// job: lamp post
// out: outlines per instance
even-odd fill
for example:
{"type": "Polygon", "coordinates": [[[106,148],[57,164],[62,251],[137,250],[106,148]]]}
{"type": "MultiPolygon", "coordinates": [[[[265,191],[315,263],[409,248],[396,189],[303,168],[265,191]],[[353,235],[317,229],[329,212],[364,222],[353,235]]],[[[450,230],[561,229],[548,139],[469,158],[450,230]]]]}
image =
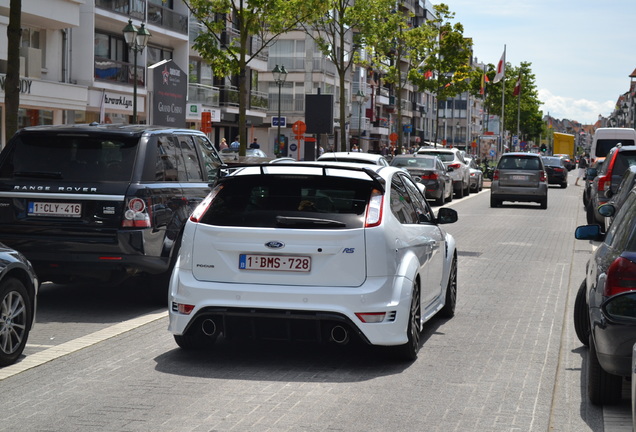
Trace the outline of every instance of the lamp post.
{"type": "Polygon", "coordinates": [[[137,71],[137,54],[142,52],[146,46],[151,35],[149,31],[145,28],[145,24],[143,22],[138,30],[135,26],[134,26],[131,19],[129,19],[128,23],[123,31],[125,41],[129,49],[133,52],[134,62],[134,68],[133,77],[134,81],[133,86],[133,124],[138,124],[137,115],[137,82],[138,78],[137,71]]]}
{"type": "MultiPolygon", "coordinates": [[[[359,105],[358,132],[358,147],[360,151],[361,149],[362,123],[361,113],[362,115],[362,105],[365,101],[366,100],[366,96],[364,92],[360,89],[359,89],[355,96],[357,101],[359,105]]],[[[351,151],[351,147],[350,145],[350,149],[351,151]]]]}
{"type": "Polygon", "coordinates": [[[281,118],[281,89],[284,84],[286,80],[287,72],[284,65],[279,66],[278,63],[273,70],[273,74],[274,80],[278,87],[278,110],[277,127],[276,146],[275,153],[278,153],[280,150],[280,140],[281,118]]]}

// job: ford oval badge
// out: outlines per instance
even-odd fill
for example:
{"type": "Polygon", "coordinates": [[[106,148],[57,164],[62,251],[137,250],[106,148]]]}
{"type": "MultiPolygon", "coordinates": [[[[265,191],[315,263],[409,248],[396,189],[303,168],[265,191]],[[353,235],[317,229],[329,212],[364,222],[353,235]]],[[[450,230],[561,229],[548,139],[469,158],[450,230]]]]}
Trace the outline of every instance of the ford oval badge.
{"type": "Polygon", "coordinates": [[[270,241],[266,243],[265,242],[265,246],[269,248],[275,249],[279,249],[284,248],[285,244],[279,241],[270,241]]]}

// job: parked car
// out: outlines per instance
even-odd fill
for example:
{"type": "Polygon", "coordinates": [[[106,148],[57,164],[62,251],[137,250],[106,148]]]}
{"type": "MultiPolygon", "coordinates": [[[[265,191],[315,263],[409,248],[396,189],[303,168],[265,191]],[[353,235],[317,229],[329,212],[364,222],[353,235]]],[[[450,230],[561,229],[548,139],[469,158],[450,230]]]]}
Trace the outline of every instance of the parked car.
{"type": "Polygon", "coordinates": [[[453,197],[453,182],[449,172],[453,168],[447,168],[437,156],[412,154],[407,154],[403,155],[396,155],[391,162],[391,166],[402,168],[408,171],[412,177],[421,179],[421,183],[425,186],[425,194],[427,199],[433,199],[437,205],[442,205],[448,201],[452,201],[453,197]]]}
{"type": "Polygon", "coordinates": [[[463,152],[455,148],[427,148],[420,148],[417,152],[417,154],[431,155],[438,156],[445,166],[454,169],[450,173],[453,180],[453,186],[456,197],[460,198],[470,193],[470,170],[463,156],[463,152]]]}
{"type": "Polygon", "coordinates": [[[15,362],[23,352],[30,332],[35,322],[37,296],[39,281],[30,263],[22,254],[0,243],[0,367],[9,365],[15,362]]]}
{"type": "Polygon", "coordinates": [[[609,199],[610,195],[615,194],[624,173],[630,165],[636,164],[636,146],[626,146],[618,145],[609,151],[605,161],[598,170],[597,175],[591,182],[589,192],[588,204],[586,210],[587,224],[599,224],[602,230],[606,229],[604,216],[600,214],[598,210],[601,205],[606,203],[609,199]]]}
{"type": "Polygon", "coordinates": [[[219,334],[230,339],[268,339],[329,341],[342,344],[355,337],[371,345],[392,346],[399,358],[413,360],[417,355],[422,324],[436,314],[447,317],[453,316],[457,297],[457,251],[454,239],[441,225],[457,221],[457,211],[441,207],[436,216],[407,172],[399,168],[374,165],[299,163],[245,167],[223,178],[193,213],[186,226],[178,262],[170,282],[169,330],[181,348],[192,349],[211,346],[219,334]]]}
{"type": "Polygon", "coordinates": [[[548,186],[547,175],[540,155],[529,153],[513,152],[503,154],[499,160],[493,175],[493,180],[491,186],[490,207],[499,207],[503,201],[524,202],[538,202],[543,210],[547,208],[548,192],[548,186]]]}
{"type": "Polygon", "coordinates": [[[0,237],[7,245],[20,251],[31,261],[40,280],[62,283],[80,279],[111,283],[117,283],[131,276],[142,274],[151,276],[167,290],[167,281],[176,257],[182,229],[190,213],[210,191],[209,184],[215,182],[220,171],[221,160],[212,144],[203,133],[195,130],[135,125],[107,125],[91,124],[30,127],[20,130],[0,153],[0,237]]]}
{"type": "Polygon", "coordinates": [[[327,162],[350,162],[383,166],[387,166],[390,164],[383,155],[370,153],[358,152],[325,152],[317,158],[318,161],[327,162]]]}
{"type": "Polygon", "coordinates": [[[625,172],[615,194],[610,191],[607,192],[609,199],[608,204],[612,204],[615,208],[612,212],[612,216],[605,217],[605,226],[609,227],[613,221],[615,212],[616,212],[621,208],[629,194],[636,184],[636,165],[631,165],[625,172]]]}
{"type": "Polygon", "coordinates": [[[268,156],[263,150],[254,148],[247,148],[246,151],[245,156],[239,156],[239,148],[228,148],[230,147],[221,150],[220,155],[223,162],[227,165],[233,165],[252,164],[269,162],[276,159],[268,156]]]}
{"type": "Polygon", "coordinates": [[[565,162],[563,158],[554,156],[542,156],[543,163],[548,177],[548,184],[558,184],[562,188],[567,188],[568,183],[567,181],[569,168],[565,167],[565,162]]]}
{"type": "MultiPolygon", "coordinates": [[[[631,365],[632,347],[636,341],[636,189],[632,189],[622,207],[615,215],[615,220],[605,234],[597,224],[578,227],[575,233],[577,239],[600,242],[586,266],[586,276],[580,287],[575,300],[574,315],[574,325],[577,336],[582,343],[589,346],[586,377],[589,397],[592,403],[601,405],[617,403],[621,398],[621,392],[623,377],[631,377],[631,365]]],[[[603,213],[610,215],[615,209],[611,203],[603,206],[603,213]]]]}
{"type": "Polygon", "coordinates": [[[590,166],[586,170],[584,181],[583,202],[585,209],[589,204],[590,190],[594,179],[597,175],[600,168],[605,161],[605,157],[598,157],[595,161],[590,163],[590,166]]]}
{"type": "Polygon", "coordinates": [[[467,157],[465,159],[469,168],[470,176],[470,190],[473,192],[480,192],[483,188],[483,176],[484,178],[483,172],[477,164],[473,158],[467,157]]]}

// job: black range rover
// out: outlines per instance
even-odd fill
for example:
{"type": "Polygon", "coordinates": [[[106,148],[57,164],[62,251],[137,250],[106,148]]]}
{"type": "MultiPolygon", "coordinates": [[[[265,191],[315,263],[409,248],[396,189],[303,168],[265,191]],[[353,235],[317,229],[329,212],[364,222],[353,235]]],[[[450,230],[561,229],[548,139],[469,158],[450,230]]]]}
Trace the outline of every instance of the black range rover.
{"type": "Polygon", "coordinates": [[[0,241],[22,252],[32,263],[41,281],[68,282],[78,279],[93,279],[101,282],[118,283],[131,276],[143,274],[168,277],[177,255],[180,233],[191,211],[208,193],[220,170],[221,159],[211,143],[203,133],[194,130],[135,125],[91,125],[32,126],[18,131],[0,154],[0,241]]]}

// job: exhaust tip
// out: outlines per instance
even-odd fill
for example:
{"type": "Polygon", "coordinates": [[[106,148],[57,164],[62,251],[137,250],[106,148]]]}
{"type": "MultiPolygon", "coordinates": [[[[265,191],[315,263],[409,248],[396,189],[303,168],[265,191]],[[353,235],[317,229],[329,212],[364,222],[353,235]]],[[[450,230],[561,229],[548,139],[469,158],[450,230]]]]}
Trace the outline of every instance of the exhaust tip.
{"type": "Polygon", "coordinates": [[[217,328],[216,323],[211,319],[205,319],[202,323],[201,328],[203,332],[206,336],[213,336],[216,334],[217,328]]]}
{"type": "Polygon", "coordinates": [[[330,334],[332,341],[338,344],[345,344],[349,342],[349,334],[347,330],[343,327],[339,325],[335,325],[332,329],[330,334]]]}

